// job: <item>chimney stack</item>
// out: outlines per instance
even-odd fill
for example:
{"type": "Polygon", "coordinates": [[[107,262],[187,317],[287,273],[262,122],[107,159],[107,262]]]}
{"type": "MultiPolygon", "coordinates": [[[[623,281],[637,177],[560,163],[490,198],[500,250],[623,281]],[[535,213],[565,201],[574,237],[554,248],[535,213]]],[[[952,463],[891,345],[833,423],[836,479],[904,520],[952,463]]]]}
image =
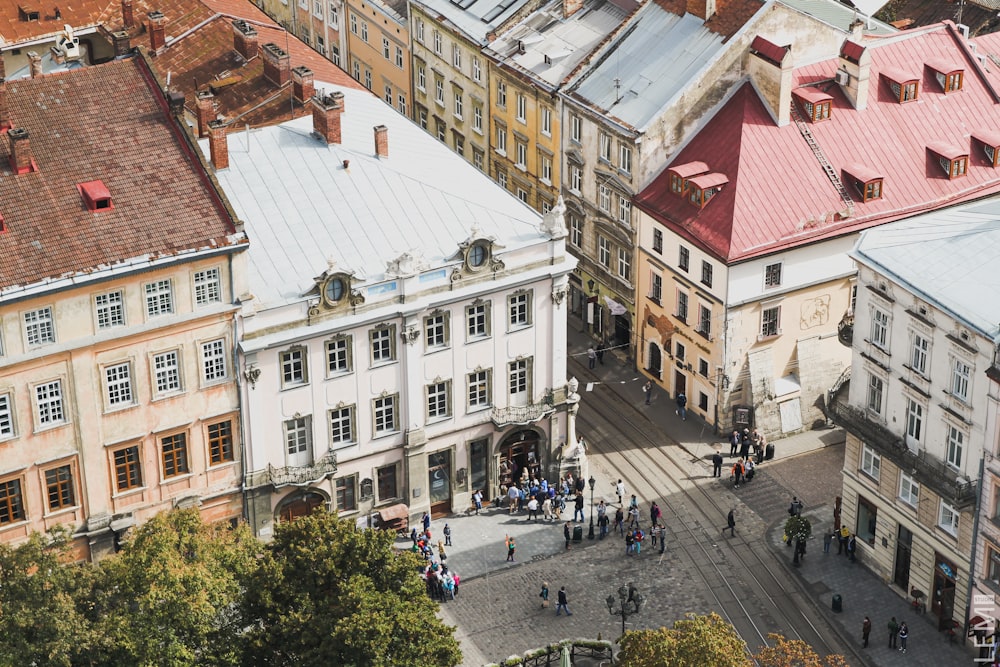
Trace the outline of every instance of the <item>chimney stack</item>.
{"type": "Polygon", "coordinates": [[[123,26],[126,31],[130,30],[135,26],[135,22],[132,4],[132,0],[121,0],[121,7],[123,26]]]}
{"type": "Polygon", "coordinates": [[[127,55],[131,52],[130,35],[126,30],[122,30],[111,33],[115,55],[117,57],[122,57],[127,55]]]}
{"type": "Polygon", "coordinates": [[[716,0],[686,0],[686,12],[694,15],[705,21],[709,20],[716,13],[716,0]]]}
{"type": "Polygon", "coordinates": [[[159,54],[165,46],[165,26],[166,20],[162,12],[156,11],[148,13],[148,30],[150,37],[150,50],[155,55],[159,54]]]}
{"type": "Polygon", "coordinates": [[[198,126],[198,137],[205,137],[209,135],[209,122],[216,119],[214,103],[214,94],[209,90],[204,90],[196,92],[196,102],[198,126]]]}
{"type": "Polygon", "coordinates": [[[42,58],[34,51],[28,51],[26,54],[29,61],[30,73],[31,78],[36,78],[42,75],[42,58]]]}
{"type": "Polygon", "coordinates": [[[28,129],[20,128],[13,128],[8,131],[10,154],[10,165],[15,174],[22,174],[33,171],[33,162],[30,146],[28,129]]]}
{"type": "Polygon", "coordinates": [[[312,111],[314,132],[320,136],[328,144],[341,144],[341,115],[344,110],[344,95],[340,92],[335,92],[330,95],[315,95],[311,100],[313,107],[312,111]]]}
{"type": "Polygon", "coordinates": [[[580,10],[583,5],[583,0],[563,0],[562,7],[563,5],[563,17],[568,18],[580,10]]]}
{"type": "Polygon", "coordinates": [[[314,95],[314,74],[308,67],[302,66],[294,67],[291,72],[292,76],[293,96],[295,100],[303,104],[307,103],[314,95]]]}
{"type": "Polygon", "coordinates": [[[11,124],[9,117],[9,110],[7,100],[6,78],[5,65],[1,56],[0,58],[0,128],[9,128],[11,124]]]}
{"type": "Polygon", "coordinates": [[[846,40],[841,49],[839,57],[838,84],[844,78],[847,83],[841,83],[842,90],[856,110],[866,110],[870,84],[871,55],[864,46],[850,40],[846,40]]]}
{"type": "Polygon", "coordinates": [[[374,126],[375,153],[378,158],[388,158],[388,128],[384,125],[374,126]]]}
{"type": "Polygon", "coordinates": [[[257,56],[259,51],[258,34],[254,27],[242,19],[236,19],[232,21],[234,33],[234,49],[242,56],[244,60],[248,61],[257,56]]]}
{"type": "Polygon", "coordinates": [[[208,123],[209,133],[210,156],[212,164],[216,170],[228,169],[229,163],[226,126],[224,121],[218,120],[213,120],[208,123]]]}
{"type": "Polygon", "coordinates": [[[274,43],[268,43],[263,45],[261,50],[264,63],[263,73],[266,79],[279,87],[283,86],[289,81],[291,69],[290,64],[290,56],[283,50],[274,43]]]}
{"type": "Polygon", "coordinates": [[[791,119],[793,59],[791,53],[791,46],[780,46],[758,35],[753,40],[750,47],[748,70],[751,80],[779,126],[787,125],[791,119]]]}

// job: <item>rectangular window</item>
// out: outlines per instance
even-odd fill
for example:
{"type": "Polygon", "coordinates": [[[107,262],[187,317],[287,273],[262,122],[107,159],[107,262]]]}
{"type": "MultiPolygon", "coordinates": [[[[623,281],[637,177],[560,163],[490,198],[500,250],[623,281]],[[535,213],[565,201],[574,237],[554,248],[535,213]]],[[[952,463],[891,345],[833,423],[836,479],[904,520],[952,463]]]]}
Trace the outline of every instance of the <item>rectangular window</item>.
{"type": "Polygon", "coordinates": [[[357,61],[353,61],[353,76],[356,80],[360,81],[361,76],[360,63],[357,61]]]}
{"type": "Polygon", "coordinates": [[[506,128],[498,126],[496,136],[497,145],[496,149],[498,153],[505,154],[506,152],[506,128]]]}
{"type": "Polygon", "coordinates": [[[570,189],[579,194],[582,186],[582,170],[576,165],[570,165],[570,189]]]}
{"type": "Polygon", "coordinates": [[[370,331],[371,360],[373,365],[395,361],[395,342],[394,338],[395,326],[385,326],[370,331]]]}
{"type": "Polygon", "coordinates": [[[442,53],[442,37],[439,31],[435,29],[432,36],[433,42],[433,49],[436,54],[441,55],[442,53]]]}
{"type": "Polygon", "coordinates": [[[497,105],[500,107],[506,107],[506,95],[507,91],[506,84],[503,80],[498,80],[496,88],[497,92],[497,105]]]}
{"type": "Polygon", "coordinates": [[[508,180],[506,171],[500,170],[498,168],[497,175],[497,182],[502,188],[507,189],[508,180]]]}
{"type": "Polygon", "coordinates": [[[855,530],[856,535],[859,540],[863,540],[871,546],[874,546],[876,533],[878,507],[862,496],[858,496],[857,519],[855,530]]]}
{"type": "Polygon", "coordinates": [[[959,516],[959,512],[951,505],[941,500],[939,516],[939,527],[953,536],[958,536],[959,516]]]}
{"type": "Polygon", "coordinates": [[[552,183],[552,158],[546,155],[542,155],[540,161],[541,163],[540,180],[547,184],[552,183]]]}
{"type": "Polygon", "coordinates": [[[26,520],[26,514],[23,501],[21,483],[19,478],[0,480],[0,525],[10,524],[26,520]]]}
{"type": "Polygon", "coordinates": [[[683,361],[686,357],[686,350],[685,346],[681,343],[677,341],[675,348],[675,355],[677,359],[683,361]]]}
{"type": "Polygon", "coordinates": [[[383,57],[387,60],[389,60],[391,55],[391,45],[387,37],[383,36],[382,39],[382,49],[383,57]]]}
{"type": "Polygon", "coordinates": [[[882,378],[870,373],[869,378],[867,400],[867,408],[871,411],[877,414],[881,414],[884,391],[884,382],[882,378]]]}
{"type": "Polygon", "coordinates": [[[516,141],[516,158],[515,165],[523,169],[526,169],[527,146],[526,144],[520,141],[516,141]]]}
{"type": "Polygon", "coordinates": [[[125,322],[124,317],[124,308],[123,293],[120,291],[95,296],[95,305],[97,324],[99,329],[111,328],[118,326],[124,326],[125,322]]]}
{"type": "Polygon", "coordinates": [[[454,94],[454,115],[459,118],[461,118],[463,114],[464,109],[463,102],[463,96],[461,92],[457,91],[454,94]]]}
{"type": "Polygon", "coordinates": [[[35,395],[39,424],[45,426],[63,423],[65,419],[61,389],[61,381],[57,380],[35,386],[35,395]]]}
{"type": "Polygon", "coordinates": [[[887,343],[889,322],[889,317],[887,313],[877,308],[873,308],[872,314],[871,337],[871,342],[875,345],[881,348],[885,348],[887,343]]]}
{"type": "Polygon", "coordinates": [[[964,444],[964,433],[952,425],[948,425],[947,460],[948,464],[956,468],[961,469],[964,444]]]}
{"type": "MultiPolygon", "coordinates": [[[[425,37],[425,23],[420,19],[415,20],[415,26],[416,38],[418,41],[423,42],[425,37]]],[[[354,28],[352,23],[352,32],[357,32],[354,28]]]]}
{"type": "Polygon", "coordinates": [[[526,97],[520,93],[517,93],[516,100],[516,118],[519,122],[524,123],[526,122],[526,97]]]}
{"type": "Polygon", "coordinates": [[[474,81],[480,82],[482,77],[482,73],[480,60],[478,56],[473,56],[472,61],[472,75],[474,81]]]}
{"type": "Polygon", "coordinates": [[[445,381],[431,384],[427,386],[427,411],[428,419],[439,419],[449,417],[451,413],[450,406],[450,382],[445,381]]]}
{"type": "Polygon", "coordinates": [[[659,305],[661,303],[662,295],[662,277],[658,274],[652,272],[651,277],[650,299],[655,303],[659,305]]]}
{"type": "Polygon", "coordinates": [[[509,327],[514,328],[525,327],[531,324],[532,307],[531,298],[531,293],[527,291],[523,291],[510,295],[508,299],[509,327]]]}
{"type": "Polygon", "coordinates": [[[619,143],[619,169],[623,172],[630,174],[632,169],[632,148],[623,143],[619,143]]]}
{"type": "Polygon", "coordinates": [[[203,378],[205,382],[211,382],[223,380],[227,378],[227,365],[224,340],[219,339],[202,344],[202,360],[203,378]]]}
{"type": "Polygon", "coordinates": [[[171,282],[169,279],[165,279],[146,284],[144,286],[145,299],[147,316],[150,317],[172,313],[174,308],[171,282]]]}
{"type": "Polygon", "coordinates": [[[575,216],[570,216],[570,244],[578,248],[582,248],[583,222],[582,218],[575,216]]]}
{"type": "Polygon", "coordinates": [[[678,263],[678,267],[682,270],[686,272],[689,270],[690,255],[689,251],[686,247],[680,246],[679,248],[678,263]]]}
{"type": "Polygon", "coordinates": [[[761,324],[761,337],[764,338],[776,336],[780,334],[780,316],[781,306],[762,309],[761,324]]]}
{"type": "Polygon", "coordinates": [[[403,93],[399,93],[397,100],[397,111],[401,114],[405,116],[407,115],[407,104],[405,95],[403,93]]]}
{"type": "Polygon", "coordinates": [[[473,164],[475,168],[481,171],[484,169],[484,152],[474,147],[473,150],[473,164]]]}
{"type": "Polygon", "coordinates": [[[988,574],[987,575],[988,579],[996,586],[1000,586],[1000,550],[999,550],[987,541],[986,545],[989,556],[988,574]]]}
{"type": "Polygon", "coordinates": [[[959,358],[954,361],[951,392],[954,396],[964,401],[968,401],[969,395],[969,388],[971,376],[971,367],[959,358]]]}
{"type": "Polygon", "coordinates": [[[922,431],[922,417],[923,409],[922,405],[908,398],[907,403],[907,423],[906,432],[908,441],[915,444],[920,442],[922,431]]]}
{"type": "Polygon", "coordinates": [[[354,405],[329,410],[330,432],[330,442],[334,444],[349,443],[355,442],[355,431],[354,427],[355,419],[355,407],[354,405]]]}
{"type": "Polygon", "coordinates": [[[879,480],[880,474],[881,457],[869,445],[863,444],[862,449],[861,470],[867,475],[875,480],[879,480]]]}
{"type": "Polygon", "coordinates": [[[417,64],[416,69],[417,78],[416,80],[417,88],[423,92],[426,88],[426,72],[425,68],[423,64],[417,64]]]}
{"type": "Polygon", "coordinates": [[[527,203],[528,201],[528,192],[520,187],[516,187],[516,195],[522,202],[527,203]]]}
{"type": "Polygon", "coordinates": [[[330,2],[329,5],[328,21],[329,25],[334,26],[339,26],[339,10],[337,4],[330,2]]]}
{"type": "Polygon", "coordinates": [[[631,220],[631,201],[625,197],[619,197],[619,221],[626,224],[630,224],[631,220]]]}
{"type": "Polygon", "coordinates": [[[164,479],[189,473],[186,432],[164,436],[161,440],[161,453],[164,479]]]}
{"type": "Polygon", "coordinates": [[[514,399],[514,397],[522,396],[526,397],[528,390],[529,359],[513,361],[509,363],[509,392],[512,398],[511,400],[512,404],[524,404],[519,401],[514,399]]]}
{"type": "Polygon", "coordinates": [[[364,42],[368,43],[368,25],[367,21],[363,20],[361,22],[361,38],[364,42]]]}
{"type": "Polygon", "coordinates": [[[469,340],[487,338],[490,334],[490,313],[489,304],[485,302],[480,302],[466,307],[467,325],[467,332],[469,340]]]}
{"type": "Polygon", "coordinates": [[[701,283],[708,287],[712,287],[713,275],[713,267],[709,262],[702,260],[702,270],[701,283]]]}
{"type": "Polygon", "coordinates": [[[473,129],[478,132],[482,134],[483,126],[483,116],[482,107],[478,105],[474,105],[473,110],[473,129]]]}
{"type": "Polygon", "coordinates": [[[426,347],[430,349],[447,347],[449,341],[448,330],[448,322],[447,313],[441,312],[425,318],[424,323],[426,347]]]}
{"type": "Polygon", "coordinates": [[[153,355],[153,362],[154,382],[157,395],[175,392],[181,389],[180,375],[179,354],[175,349],[170,351],[153,355]]]}
{"type": "Polygon", "coordinates": [[[14,436],[15,432],[14,430],[13,413],[10,394],[0,394],[0,439],[8,438],[14,436]]]}
{"type": "MultiPolygon", "coordinates": [[[[444,85],[442,79],[435,79],[435,101],[440,105],[444,106],[444,85]]],[[[442,138],[439,132],[439,139],[442,138]]]]}
{"type": "Polygon", "coordinates": [[[487,370],[473,372],[468,375],[468,406],[470,410],[480,408],[489,407],[491,404],[491,372],[487,370]]]}
{"type": "Polygon", "coordinates": [[[348,373],[353,370],[352,349],[352,337],[344,335],[333,339],[326,342],[327,371],[329,375],[333,375],[343,373],[348,373]]]}
{"type": "Polygon", "coordinates": [[[900,472],[900,485],[899,496],[902,501],[914,507],[918,505],[920,485],[915,482],[913,478],[905,473],[900,472]]]}
{"type": "Polygon", "coordinates": [[[235,457],[234,445],[232,427],[232,422],[228,420],[208,425],[207,431],[209,450],[209,459],[212,466],[234,461],[235,457]]]}
{"type": "Polygon", "coordinates": [[[377,469],[377,483],[378,501],[381,502],[399,497],[398,493],[396,465],[389,465],[377,469]]]}
{"type": "Polygon", "coordinates": [[[55,342],[53,314],[51,306],[38,309],[23,314],[27,343],[29,347],[34,347],[55,342]]]}
{"type": "Polygon", "coordinates": [[[195,296],[196,305],[204,305],[222,301],[221,276],[218,268],[209,269],[195,272],[194,276],[195,296]]]}
{"type": "Polygon", "coordinates": [[[912,369],[922,375],[926,375],[929,347],[929,340],[919,334],[914,333],[911,358],[911,365],[912,369]]]}
{"type": "Polygon", "coordinates": [[[335,480],[336,498],[336,509],[342,512],[357,511],[356,494],[357,475],[353,475],[348,477],[339,478],[335,480]]]}
{"type": "Polygon", "coordinates": [[[610,212],[611,200],[611,193],[610,188],[603,184],[599,186],[599,199],[598,204],[600,209],[606,212],[610,212]]]}
{"type": "Polygon", "coordinates": [[[396,395],[380,397],[373,400],[374,422],[375,437],[396,432],[398,428],[397,424],[396,401],[396,395]]]}
{"type": "Polygon", "coordinates": [[[618,276],[622,279],[626,281],[631,281],[631,253],[627,250],[623,248],[618,248],[618,264],[617,266],[618,276]]]}
{"type": "Polygon", "coordinates": [[[599,254],[598,259],[600,264],[606,268],[610,268],[611,260],[611,250],[610,241],[606,238],[602,236],[598,236],[598,246],[599,254]]]}
{"type": "Polygon", "coordinates": [[[282,352],[279,354],[282,371],[282,383],[283,387],[296,386],[307,383],[306,358],[306,349],[299,347],[282,352]]]}
{"type": "Polygon", "coordinates": [[[707,378],[709,374],[709,364],[707,360],[699,357],[699,368],[698,372],[702,377],[707,378]]]}
{"type": "Polygon", "coordinates": [[[663,244],[663,235],[662,230],[654,229],[652,237],[652,246],[653,250],[659,254],[662,254],[663,244]]]}
{"type": "Polygon", "coordinates": [[[611,138],[609,135],[602,132],[599,136],[599,156],[601,160],[610,163],[611,161],[611,138]]]}
{"type": "Polygon", "coordinates": [[[133,393],[131,383],[130,363],[122,363],[106,367],[104,370],[107,400],[109,405],[114,407],[133,404],[133,393]]]}
{"type": "Polygon", "coordinates": [[[541,133],[547,136],[551,136],[552,132],[552,113],[550,108],[542,106],[541,109],[541,133]]]}
{"type": "Polygon", "coordinates": [[[351,13],[349,16],[350,30],[352,34],[358,34],[357,17],[355,14],[351,13]]]}
{"type": "Polygon", "coordinates": [[[311,451],[311,425],[309,417],[298,417],[284,421],[284,428],[286,448],[286,452],[290,460],[301,460],[309,458],[311,451]]]}
{"type": "Polygon", "coordinates": [[[679,290],[677,293],[677,309],[676,316],[680,321],[685,323],[687,322],[689,309],[688,304],[688,293],[679,290]]]}
{"type": "Polygon", "coordinates": [[[699,304],[699,319],[698,332],[706,338],[711,338],[711,311],[710,307],[699,304]]]}
{"type": "Polygon", "coordinates": [[[384,99],[387,104],[392,105],[393,101],[393,93],[391,85],[386,84],[384,87],[384,99]]]}
{"type": "Polygon", "coordinates": [[[570,136],[571,140],[577,143],[581,143],[582,127],[582,118],[576,115],[571,115],[570,122],[571,129],[570,136]]]}
{"type": "Polygon", "coordinates": [[[395,46],[395,55],[394,62],[396,67],[401,69],[404,67],[404,63],[403,50],[400,46],[395,46]]]}
{"type": "Polygon", "coordinates": [[[47,470],[44,472],[49,513],[75,506],[75,498],[72,469],[68,464],[47,470]]]}
{"type": "Polygon", "coordinates": [[[765,288],[771,288],[780,286],[782,277],[782,263],[776,263],[765,266],[764,284],[765,288]]]}
{"type": "Polygon", "coordinates": [[[122,493],[142,486],[141,462],[138,445],[134,445],[113,451],[113,459],[115,474],[116,492],[122,493]]]}

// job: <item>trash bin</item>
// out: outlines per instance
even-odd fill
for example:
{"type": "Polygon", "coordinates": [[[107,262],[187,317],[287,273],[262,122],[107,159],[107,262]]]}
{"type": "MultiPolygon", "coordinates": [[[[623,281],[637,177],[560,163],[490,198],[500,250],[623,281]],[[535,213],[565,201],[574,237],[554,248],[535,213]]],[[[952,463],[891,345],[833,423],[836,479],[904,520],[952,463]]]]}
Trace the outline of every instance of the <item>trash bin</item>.
{"type": "Polygon", "coordinates": [[[832,611],[838,613],[842,612],[842,596],[839,594],[834,594],[832,597],[832,611]]]}
{"type": "Polygon", "coordinates": [[[583,538],[583,529],[582,525],[578,525],[574,527],[573,534],[573,542],[581,542],[583,538]]]}
{"type": "Polygon", "coordinates": [[[770,460],[774,458],[775,450],[773,444],[768,443],[765,448],[765,459],[770,460]]]}

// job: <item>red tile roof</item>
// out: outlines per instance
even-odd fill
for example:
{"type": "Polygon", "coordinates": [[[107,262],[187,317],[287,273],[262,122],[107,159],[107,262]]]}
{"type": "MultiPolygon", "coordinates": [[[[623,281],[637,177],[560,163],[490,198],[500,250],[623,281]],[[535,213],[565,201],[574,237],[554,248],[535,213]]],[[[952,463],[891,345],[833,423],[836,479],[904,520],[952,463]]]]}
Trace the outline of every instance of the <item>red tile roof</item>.
{"type": "Polygon", "coordinates": [[[790,47],[788,46],[780,46],[757,34],[751,42],[750,49],[774,64],[780,65],[790,47]]]}
{"type": "Polygon", "coordinates": [[[58,278],[126,262],[193,249],[231,245],[236,237],[233,219],[168,110],[165,101],[142,58],[130,58],[66,72],[7,82],[7,95],[13,126],[28,130],[31,151],[39,170],[15,176],[7,165],[8,141],[0,137],[0,211],[7,229],[0,234],[0,289],[58,278]],[[90,213],[77,186],[94,181],[101,181],[111,196],[113,208],[90,213]]]}
{"type": "Polygon", "coordinates": [[[53,0],[49,3],[36,0],[0,0],[0,34],[6,47],[19,42],[33,40],[62,32],[65,23],[77,28],[97,25],[114,10],[120,17],[120,0],[76,0],[70,3],[53,0]],[[24,20],[19,9],[22,6],[39,10],[39,20],[30,21],[24,20]],[[55,8],[59,7],[60,17],[56,19],[55,8]]]}
{"type": "Polygon", "coordinates": [[[884,197],[864,203],[851,185],[843,184],[852,204],[844,201],[794,121],[779,128],[750,83],[744,83],[671,162],[680,165],[700,160],[730,180],[701,210],[670,192],[669,174],[666,170],[636,197],[636,206],[724,262],[735,262],[846,233],[1000,191],[1000,170],[987,165],[981,151],[971,151],[967,175],[949,180],[926,147],[932,142],[943,142],[969,153],[970,129],[1000,127],[1000,99],[974,66],[975,57],[963,47],[959,33],[949,23],[868,42],[871,64],[867,110],[858,112],[832,80],[840,62],[835,58],[795,69],[792,88],[809,84],[833,96],[830,120],[805,125],[836,175],[852,164],[860,165],[884,177],[884,197]],[[887,68],[902,66],[916,70],[922,83],[919,99],[905,104],[898,103],[880,74],[887,68]],[[961,63],[966,69],[962,91],[946,95],[930,83],[935,73],[919,65],[930,59],[961,63]]]}

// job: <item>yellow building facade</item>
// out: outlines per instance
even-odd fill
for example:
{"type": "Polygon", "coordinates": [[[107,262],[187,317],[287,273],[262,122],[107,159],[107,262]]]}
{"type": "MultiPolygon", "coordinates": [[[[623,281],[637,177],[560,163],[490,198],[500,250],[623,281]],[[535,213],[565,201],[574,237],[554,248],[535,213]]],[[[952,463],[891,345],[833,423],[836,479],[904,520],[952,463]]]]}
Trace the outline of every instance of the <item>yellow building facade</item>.
{"type": "Polygon", "coordinates": [[[346,4],[347,18],[346,37],[348,54],[343,66],[353,77],[406,117],[412,117],[411,66],[410,41],[405,2],[386,3],[369,0],[349,0],[346,4]]]}

